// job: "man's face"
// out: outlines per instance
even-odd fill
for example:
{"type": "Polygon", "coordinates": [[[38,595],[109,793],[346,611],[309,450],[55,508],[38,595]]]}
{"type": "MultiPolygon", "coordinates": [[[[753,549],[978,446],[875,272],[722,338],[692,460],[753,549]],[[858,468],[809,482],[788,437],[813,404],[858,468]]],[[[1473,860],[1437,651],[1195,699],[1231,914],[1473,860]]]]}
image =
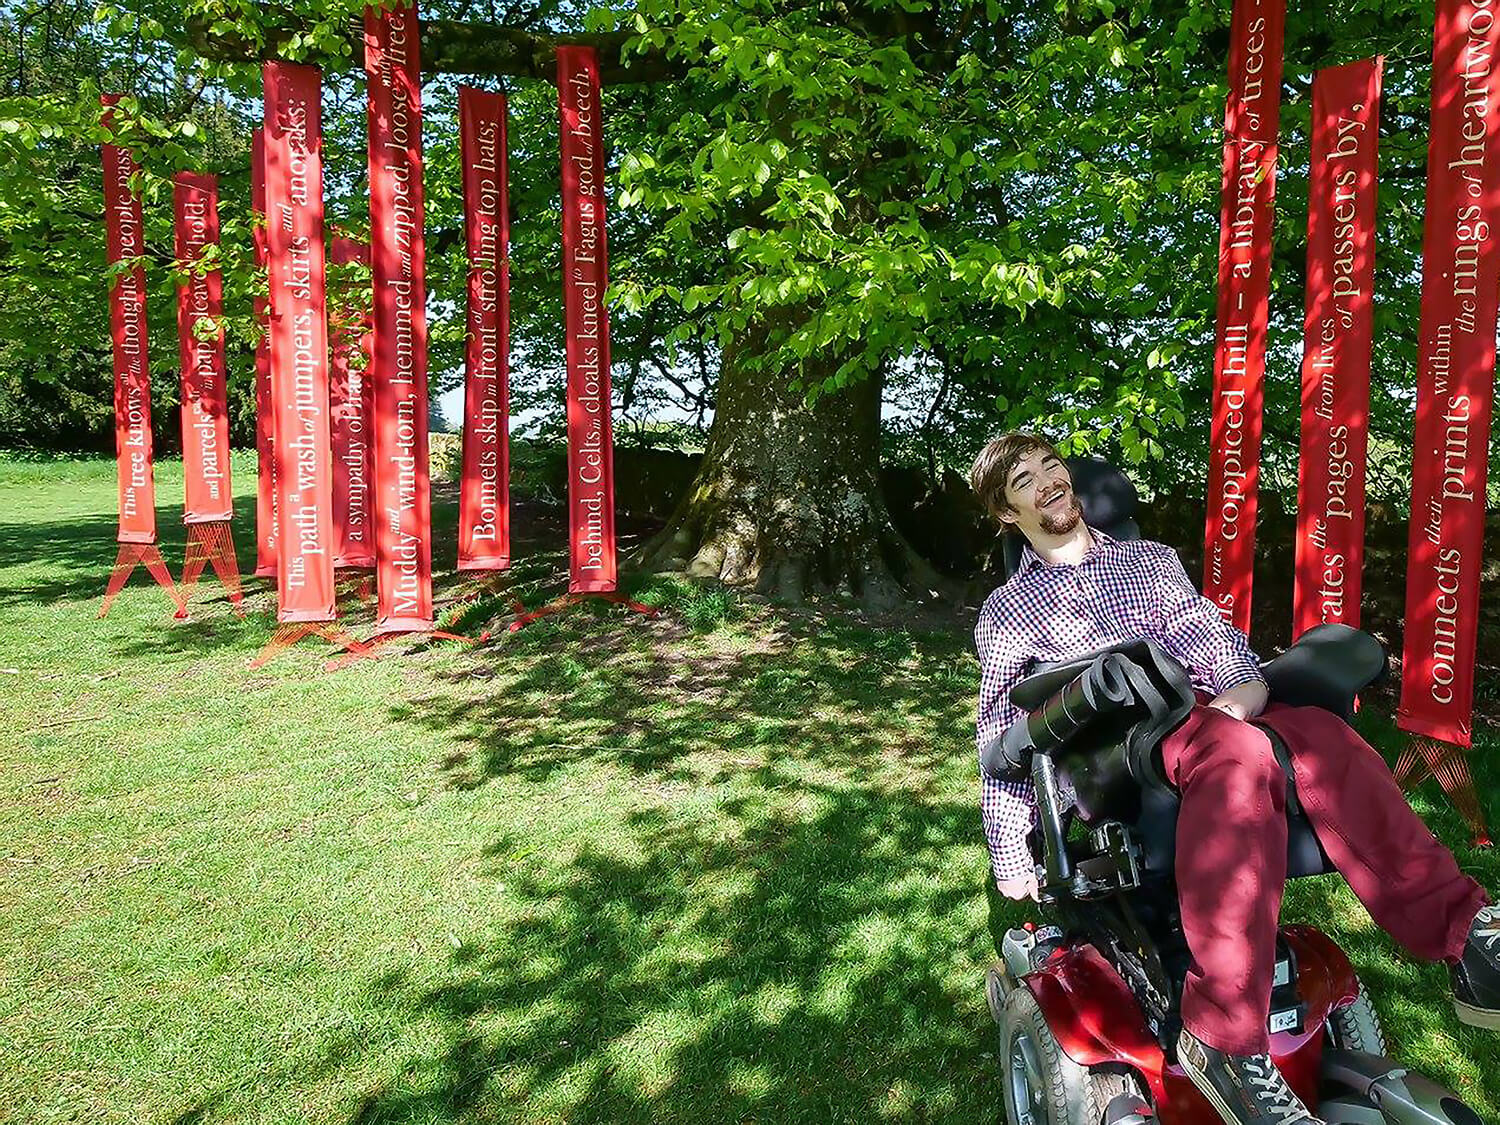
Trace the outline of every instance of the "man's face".
{"type": "Polygon", "coordinates": [[[1073,531],[1082,519],[1082,510],[1072,490],[1070,473],[1060,459],[1049,451],[1038,449],[1028,454],[1013,467],[1006,482],[1005,496],[1011,510],[1002,513],[999,519],[1034,540],[1040,535],[1061,536],[1073,531]]]}

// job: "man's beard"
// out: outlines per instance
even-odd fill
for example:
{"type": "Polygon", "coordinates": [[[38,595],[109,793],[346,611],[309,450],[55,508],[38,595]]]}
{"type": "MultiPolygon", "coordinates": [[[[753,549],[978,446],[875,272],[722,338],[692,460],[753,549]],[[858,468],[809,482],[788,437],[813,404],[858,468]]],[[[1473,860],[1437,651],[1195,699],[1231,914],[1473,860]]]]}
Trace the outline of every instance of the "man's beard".
{"type": "Polygon", "coordinates": [[[1049,535],[1058,536],[1067,534],[1073,531],[1081,521],[1083,513],[1080,504],[1075,496],[1068,508],[1061,512],[1041,512],[1039,520],[1041,529],[1049,535]]]}

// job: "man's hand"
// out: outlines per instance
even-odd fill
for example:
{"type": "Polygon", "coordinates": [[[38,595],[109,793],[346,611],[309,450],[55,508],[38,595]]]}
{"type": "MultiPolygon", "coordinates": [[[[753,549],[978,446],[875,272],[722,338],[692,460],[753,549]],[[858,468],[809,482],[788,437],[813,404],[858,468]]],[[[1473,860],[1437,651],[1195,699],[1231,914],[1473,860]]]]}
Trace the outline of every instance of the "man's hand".
{"type": "Polygon", "coordinates": [[[997,880],[997,888],[1001,894],[1007,898],[1018,901],[1029,898],[1034,901],[1039,901],[1039,889],[1035,873],[1008,880],[997,880]]]}
{"type": "Polygon", "coordinates": [[[1235,718],[1242,720],[1253,719],[1263,711],[1268,701],[1268,687],[1262,680],[1248,680],[1224,691],[1207,705],[1218,709],[1235,718]]]}

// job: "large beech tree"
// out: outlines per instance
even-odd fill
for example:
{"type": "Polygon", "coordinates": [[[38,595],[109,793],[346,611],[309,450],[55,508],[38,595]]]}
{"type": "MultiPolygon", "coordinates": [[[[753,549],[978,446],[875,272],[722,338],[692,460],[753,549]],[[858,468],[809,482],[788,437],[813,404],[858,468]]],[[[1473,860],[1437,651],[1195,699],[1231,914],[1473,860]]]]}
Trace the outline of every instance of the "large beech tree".
{"type": "MultiPolygon", "coordinates": [[[[513,92],[517,227],[517,348],[542,366],[557,361],[554,48],[559,41],[594,43],[602,57],[612,181],[610,240],[616,384],[627,399],[648,383],[674,386],[714,416],[700,473],[646,558],[790,596],[836,588],[876,605],[934,589],[934,574],[892,528],[877,485],[882,436],[917,441],[956,464],[986,432],[1007,424],[1042,425],[1082,449],[1102,448],[1164,481],[1201,462],[1213,297],[1227,3],[1192,0],[1062,0],[1042,7],[1010,0],[641,0],[626,4],[432,2],[424,5],[422,61],[428,76],[429,281],[435,292],[461,293],[461,231],[456,222],[456,136],[442,109],[456,80],[505,80],[513,92]],[[907,408],[882,426],[881,401],[894,399],[907,408]]],[[[1291,12],[1275,277],[1268,450],[1274,461],[1295,439],[1295,380],[1300,332],[1306,102],[1313,67],[1383,50],[1389,58],[1377,375],[1397,392],[1377,398],[1377,425],[1395,433],[1409,421],[1400,393],[1411,381],[1429,29],[1418,4],[1354,2],[1291,12]]],[[[138,52],[166,43],[179,85],[225,91],[218,112],[245,117],[259,86],[257,59],[276,56],[320,63],[334,86],[325,138],[356,168],[364,141],[357,81],[360,5],[349,0],[135,0],[101,34],[138,52]]],[[[171,135],[175,155],[147,154],[148,175],[207,160],[228,129],[191,145],[164,105],[142,107],[139,134],[171,135]]],[[[330,215],[357,227],[364,189],[356,173],[331,180],[330,215]]],[[[435,305],[434,346],[451,359],[461,338],[460,316],[435,305]]]]}

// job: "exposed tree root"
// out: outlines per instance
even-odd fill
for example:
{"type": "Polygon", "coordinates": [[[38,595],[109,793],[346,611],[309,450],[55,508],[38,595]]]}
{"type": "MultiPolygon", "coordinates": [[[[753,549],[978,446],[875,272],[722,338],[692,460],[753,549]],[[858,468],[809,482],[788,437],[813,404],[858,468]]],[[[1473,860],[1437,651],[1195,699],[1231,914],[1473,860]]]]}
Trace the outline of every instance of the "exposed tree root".
{"type": "Polygon", "coordinates": [[[911,600],[928,600],[950,595],[949,585],[895,530],[877,493],[843,490],[842,500],[831,504],[809,492],[794,498],[757,496],[758,490],[707,480],[701,472],[689,498],[680,504],[666,528],[642,548],[637,561],[648,568],[680,571],[693,578],[715,579],[737,586],[748,586],[769,597],[797,604],[816,594],[847,595],[869,609],[889,609],[911,600]]]}

